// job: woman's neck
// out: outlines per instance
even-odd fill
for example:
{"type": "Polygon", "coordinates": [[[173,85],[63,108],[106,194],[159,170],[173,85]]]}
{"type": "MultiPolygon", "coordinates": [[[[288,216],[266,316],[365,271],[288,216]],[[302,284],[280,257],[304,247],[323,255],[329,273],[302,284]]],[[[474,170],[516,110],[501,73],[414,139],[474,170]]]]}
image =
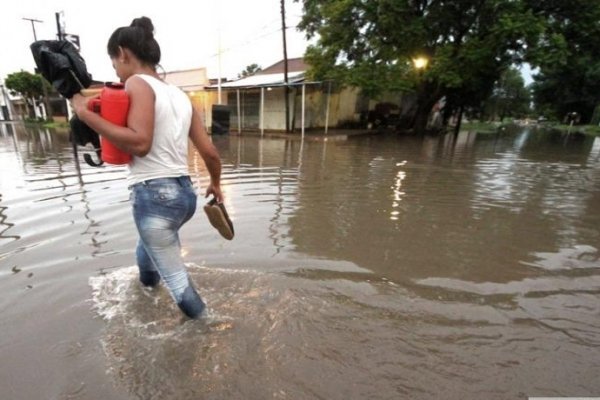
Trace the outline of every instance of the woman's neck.
{"type": "Polygon", "coordinates": [[[143,63],[142,64],[138,59],[132,61],[131,70],[130,70],[132,75],[138,74],[142,74],[149,75],[158,79],[160,79],[160,78],[154,66],[151,66],[147,64],[143,63]]]}
{"type": "Polygon", "coordinates": [[[149,75],[158,79],[160,79],[159,75],[158,74],[154,68],[147,66],[141,66],[139,67],[134,69],[133,74],[142,74],[149,75]]]}

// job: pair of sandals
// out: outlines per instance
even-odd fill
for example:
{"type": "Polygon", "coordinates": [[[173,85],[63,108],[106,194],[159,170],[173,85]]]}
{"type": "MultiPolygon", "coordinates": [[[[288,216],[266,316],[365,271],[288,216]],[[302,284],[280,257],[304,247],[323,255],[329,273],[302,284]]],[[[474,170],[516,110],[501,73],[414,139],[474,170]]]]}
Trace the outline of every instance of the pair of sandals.
{"type": "Polygon", "coordinates": [[[223,204],[218,202],[215,197],[204,206],[204,210],[207,216],[209,221],[214,228],[219,232],[221,236],[228,240],[232,240],[234,236],[234,229],[233,225],[223,204]]]}

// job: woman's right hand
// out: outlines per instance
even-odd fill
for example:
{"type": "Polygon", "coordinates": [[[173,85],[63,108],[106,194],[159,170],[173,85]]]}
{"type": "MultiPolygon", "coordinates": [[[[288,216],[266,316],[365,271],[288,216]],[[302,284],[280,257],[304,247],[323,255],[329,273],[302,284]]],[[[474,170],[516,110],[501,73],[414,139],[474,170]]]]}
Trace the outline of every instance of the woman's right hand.
{"type": "MultiPolygon", "coordinates": [[[[70,103],[74,113],[78,116],[77,117],[83,121],[85,121],[85,114],[90,112],[88,108],[88,103],[91,98],[84,96],[80,93],[76,93],[70,100],[70,103]]],[[[97,97],[99,96],[94,96],[97,97]]]]}

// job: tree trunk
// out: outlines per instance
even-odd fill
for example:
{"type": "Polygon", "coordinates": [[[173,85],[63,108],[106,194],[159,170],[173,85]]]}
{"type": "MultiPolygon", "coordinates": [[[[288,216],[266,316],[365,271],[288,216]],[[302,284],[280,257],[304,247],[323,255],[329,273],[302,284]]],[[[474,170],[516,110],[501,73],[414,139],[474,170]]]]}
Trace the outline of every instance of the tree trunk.
{"type": "Polygon", "coordinates": [[[439,91],[434,91],[427,87],[429,85],[424,85],[421,89],[417,97],[417,109],[413,120],[412,129],[415,134],[424,134],[426,131],[428,119],[430,113],[433,107],[441,98],[439,91]]]}
{"type": "Polygon", "coordinates": [[[458,116],[457,117],[457,121],[455,127],[455,133],[454,131],[455,138],[459,135],[461,126],[464,109],[464,105],[461,105],[459,108],[458,116]]]}
{"type": "Polygon", "coordinates": [[[36,108],[35,100],[33,97],[28,99],[30,101],[25,100],[25,104],[28,105],[30,105],[30,107],[28,107],[29,114],[29,118],[32,119],[36,119],[36,113],[35,106],[36,108]]]}
{"type": "Polygon", "coordinates": [[[418,107],[414,120],[413,131],[417,134],[424,134],[426,130],[427,122],[430,110],[426,110],[426,107],[418,107]]]}

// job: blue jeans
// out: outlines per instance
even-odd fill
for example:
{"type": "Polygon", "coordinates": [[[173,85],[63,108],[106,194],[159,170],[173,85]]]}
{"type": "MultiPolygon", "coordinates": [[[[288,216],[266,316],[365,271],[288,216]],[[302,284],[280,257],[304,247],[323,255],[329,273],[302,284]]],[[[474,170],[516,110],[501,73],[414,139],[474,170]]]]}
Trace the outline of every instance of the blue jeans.
{"type": "Polygon", "coordinates": [[[190,318],[197,318],[206,307],[189,278],[181,253],[181,247],[178,232],[182,225],[193,216],[196,209],[196,194],[189,176],[182,176],[177,178],[161,178],[148,180],[131,186],[131,200],[133,207],[133,214],[139,237],[136,253],[137,261],[140,273],[140,281],[147,286],[155,286],[162,278],[169,290],[171,295],[181,310],[190,318]]]}

